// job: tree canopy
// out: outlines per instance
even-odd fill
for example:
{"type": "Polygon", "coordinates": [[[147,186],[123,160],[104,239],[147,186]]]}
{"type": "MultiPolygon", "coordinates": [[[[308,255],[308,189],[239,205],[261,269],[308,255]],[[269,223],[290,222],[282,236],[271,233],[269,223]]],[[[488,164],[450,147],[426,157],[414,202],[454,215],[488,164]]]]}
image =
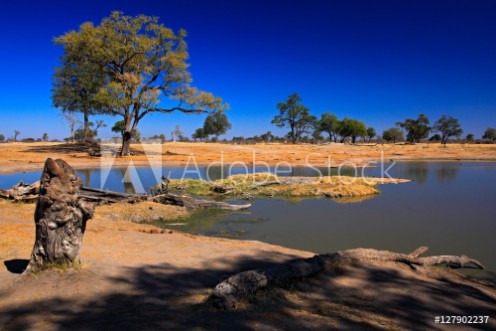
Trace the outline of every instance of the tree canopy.
{"type": "Polygon", "coordinates": [[[226,114],[222,111],[218,111],[211,114],[209,114],[205,120],[203,130],[204,130],[204,134],[209,135],[214,135],[217,141],[219,136],[225,134],[231,127],[231,125],[226,114]]]}
{"type": "Polygon", "coordinates": [[[98,63],[92,60],[84,50],[90,44],[94,42],[97,34],[97,29],[90,23],[85,23],[81,25],[79,33],[70,33],[55,39],[56,44],[63,46],[64,54],[61,58],[61,62],[60,66],[56,68],[53,77],[52,98],[53,104],[56,108],[60,108],[64,112],[81,112],[83,115],[83,136],[84,140],[90,139],[89,116],[102,112],[102,105],[97,95],[104,83],[104,68],[98,63]]]}
{"type": "Polygon", "coordinates": [[[391,128],[383,131],[382,138],[388,142],[392,142],[396,143],[396,142],[404,140],[404,135],[402,131],[400,129],[396,128],[391,128]]]}
{"type": "MultiPolygon", "coordinates": [[[[93,65],[102,71],[103,78],[95,97],[102,112],[113,115],[121,116],[125,124],[121,154],[129,154],[130,141],[141,119],[148,114],[156,112],[167,113],[178,111],[189,113],[198,113],[226,109],[227,105],[223,104],[220,98],[191,86],[191,79],[187,62],[188,56],[187,45],[185,41],[186,33],[183,29],[176,33],[158,22],[158,18],[141,15],[135,16],[126,16],[117,11],[102,20],[100,25],[95,27],[90,23],[84,23],[78,31],[72,31],[58,38],[58,43],[64,45],[64,52],[68,55],[68,50],[77,49],[79,56],[85,59],[84,63],[90,63],[88,71],[93,72],[93,65]],[[169,107],[161,107],[161,96],[176,104],[169,107]]],[[[86,72],[86,67],[79,62],[73,62],[79,72],[86,72]]]]}
{"type": "Polygon", "coordinates": [[[370,143],[375,136],[376,136],[376,132],[374,128],[372,127],[368,127],[370,128],[367,128],[366,134],[368,138],[368,140],[370,143]]]}
{"type": "Polygon", "coordinates": [[[352,144],[356,142],[356,138],[360,136],[364,137],[367,133],[366,129],[366,125],[362,122],[355,119],[351,119],[346,117],[341,121],[339,122],[338,133],[341,137],[341,142],[344,142],[346,138],[351,137],[352,144]]]}
{"type": "Polygon", "coordinates": [[[334,140],[335,143],[336,141],[336,136],[339,126],[339,121],[337,117],[335,115],[328,112],[326,112],[321,115],[321,117],[317,123],[318,129],[319,131],[327,133],[329,135],[329,139],[330,141],[334,140]]]}
{"type": "Polygon", "coordinates": [[[460,137],[463,132],[459,123],[457,119],[451,116],[443,115],[442,114],[441,118],[436,121],[433,127],[433,129],[441,133],[441,143],[446,144],[449,138],[455,136],[460,137]]]}
{"type": "Polygon", "coordinates": [[[276,115],[272,121],[273,124],[279,127],[289,127],[290,129],[288,136],[294,144],[298,143],[304,133],[309,133],[317,118],[309,114],[309,109],[301,103],[302,99],[298,94],[294,93],[289,96],[285,102],[279,102],[276,107],[279,111],[279,115],[276,115]]]}
{"type": "Polygon", "coordinates": [[[192,137],[196,142],[196,140],[200,140],[201,141],[208,138],[208,134],[206,134],[204,129],[203,127],[201,128],[196,129],[194,133],[193,132],[192,137]]]}
{"type": "Polygon", "coordinates": [[[125,131],[126,125],[124,120],[120,120],[115,123],[111,129],[112,132],[115,132],[121,134],[121,136],[123,136],[125,131]]]}
{"type": "Polygon", "coordinates": [[[402,122],[397,122],[396,124],[407,131],[407,136],[406,138],[410,143],[419,142],[423,139],[427,138],[430,131],[431,131],[431,127],[428,126],[430,120],[424,114],[420,114],[416,120],[409,118],[402,122]]]}
{"type": "Polygon", "coordinates": [[[496,128],[487,128],[484,133],[482,137],[484,139],[486,139],[492,142],[496,140],[496,128]]]}

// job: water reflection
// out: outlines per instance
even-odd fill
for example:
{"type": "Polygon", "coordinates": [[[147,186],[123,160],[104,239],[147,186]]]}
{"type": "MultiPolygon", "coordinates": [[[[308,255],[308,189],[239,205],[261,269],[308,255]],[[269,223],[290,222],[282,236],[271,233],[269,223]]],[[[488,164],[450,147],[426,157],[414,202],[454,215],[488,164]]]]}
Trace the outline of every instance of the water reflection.
{"type": "Polygon", "coordinates": [[[450,164],[438,168],[436,171],[436,175],[439,181],[440,182],[445,183],[454,181],[457,177],[459,170],[459,165],[457,164],[450,164]]]}
{"type": "Polygon", "coordinates": [[[91,180],[94,169],[81,169],[76,172],[79,177],[83,179],[83,186],[88,187],[92,186],[91,185],[91,180]]]}
{"type": "Polygon", "coordinates": [[[401,173],[403,173],[398,177],[411,179],[420,185],[423,185],[427,181],[429,174],[429,164],[425,162],[414,163],[407,162],[400,165],[402,169],[401,173]]]}
{"type": "Polygon", "coordinates": [[[128,193],[135,194],[136,192],[135,186],[134,186],[132,177],[131,176],[132,168],[120,168],[119,171],[121,175],[123,185],[124,189],[124,193],[128,193]]]}
{"type": "MultiPolygon", "coordinates": [[[[226,166],[222,167],[218,166],[193,168],[175,167],[151,168],[140,167],[136,168],[130,164],[128,168],[123,167],[108,169],[82,169],[75,171],[83,180],[84,186],[128,193],[144,193],[146,189],[155,185],[160,182],[160,176],[165,175],[172,179],[187,178],[210,180],[215,180],[226,178],[231,175],[251,173],[268,172],[267,167],[246,167],[236,166],[230,167],[226,166]]],[[[430,173],[434,174],[436,179],[442,183],[456,180],[461,165],[457,163],[405,162],[398,162],[388,170],[388,174],[394,177],[412,179],[421,186],[428,181],[430,173]]],[[[320,167],[316,168],[306,167],[281,167],[277,168],[271,167],[270,172],[275,173],[279,176],[333,176],[337,175],[350,176],[361,176],[362,168],[336,168],[320,167]]],[[[0,188],[6,189],[10,188],[21,180],[27,183],[31,183],[39,179],[41,172],[33,172],[8,175],[0,175],[0,188]]],[[[374,168],[366,168],[364,172],[365,176],[383,177],[387,175],[383,172],[391,166],[387,163],[374,168]]]]}

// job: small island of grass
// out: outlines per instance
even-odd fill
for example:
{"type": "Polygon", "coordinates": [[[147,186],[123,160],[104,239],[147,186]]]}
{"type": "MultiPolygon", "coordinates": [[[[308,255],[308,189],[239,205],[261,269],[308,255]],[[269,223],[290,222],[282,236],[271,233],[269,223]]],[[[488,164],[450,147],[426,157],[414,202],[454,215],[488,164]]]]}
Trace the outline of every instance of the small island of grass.
{"type": "MultiPolygon", "coordinates": [[[[333,176],[309,177],[280,177],[270,173],[258,173],[256,174],[247,174],[233,175],[226,178],[212,181],[208,181],[200,179],[178,179],[169,181],[169,188],[173,190],[180,190],[189,194],[201,196],[219,196],[249,198],[277,197],[281,198],[310,197],[323,196],[336,199],[350,197],[358,197],[371,196],[379,194],[378,184],[395,183],[403,183],[411,181],[406,179],[363,177],[333,176]]],[[[157,189],[160,187],[157,186],[151,189],[157,189]]]]}

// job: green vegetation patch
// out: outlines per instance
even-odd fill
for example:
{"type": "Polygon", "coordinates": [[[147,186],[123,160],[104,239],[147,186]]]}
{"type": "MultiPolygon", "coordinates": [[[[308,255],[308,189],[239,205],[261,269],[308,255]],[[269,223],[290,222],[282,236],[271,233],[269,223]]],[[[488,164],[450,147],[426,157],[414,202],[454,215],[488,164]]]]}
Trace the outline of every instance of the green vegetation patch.
{"type": "Polygon", "coordinates": [[[201,196],[224,196],[232,198],[237,197],[245,198],[268,197],[280,197],[284,198],[299,197],[307,197],[324,196],[332,198],[354,197],[379,194],[379,192],[374,182],[368,182],[366,178],[362,178],[339,176],[309,177],[279,177],[273,174],[267,173],[253,174],[234,175],[224,179],[216,180],[211,182],[197,179],[185,179],[171,180],[169,184],[170,189],[183,191],[189,194],[201,196]]]}

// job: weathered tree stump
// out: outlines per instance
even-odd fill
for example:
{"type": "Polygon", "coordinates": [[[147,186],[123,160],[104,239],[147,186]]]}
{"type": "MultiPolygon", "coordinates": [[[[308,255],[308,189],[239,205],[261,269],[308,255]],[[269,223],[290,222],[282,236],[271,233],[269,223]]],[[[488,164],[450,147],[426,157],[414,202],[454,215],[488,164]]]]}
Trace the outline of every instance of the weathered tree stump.
{"type": "Polygon", "coordinates": [[[94,207],[91,203],[84,201],[78,194],[83,181],[75,175],[73,168],[61,159],[54,160],[48,157],[45,164],[40,183],[39,193],[35,213],[36,237],[32,255],[26,273],[42,269],[51,264],[64,264],[71,265],[79,261],[79,253],[87,222],[93,215],[94,207]]]}

